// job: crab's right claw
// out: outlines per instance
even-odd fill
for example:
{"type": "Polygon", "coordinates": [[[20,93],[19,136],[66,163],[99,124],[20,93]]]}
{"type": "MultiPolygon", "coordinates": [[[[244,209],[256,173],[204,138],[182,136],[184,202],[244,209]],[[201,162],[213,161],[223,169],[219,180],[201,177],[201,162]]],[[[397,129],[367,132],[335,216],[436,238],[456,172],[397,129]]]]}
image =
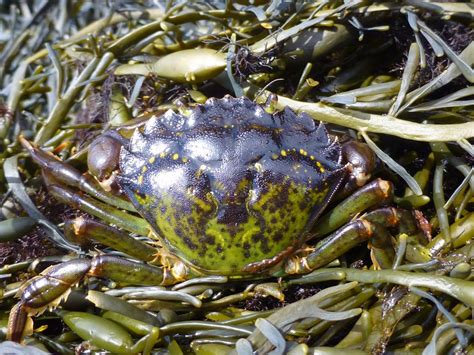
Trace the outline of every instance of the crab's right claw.
{"type": "Polygon", "coordinates": [[[30,336],[33,332],[33,323],[32,319],[23,303],[19,302],[11,309],[9,318],[8,322],[7,339],[8,340],[20,343],[25,336],[30,336]]]}
{"type": "Polygon", "coordinates": [[[47,308],[55,308],[61,301],[67,297],[72,286],[81,280],[90,268],[90,260],[84,259],[76,259],[64,263],[51,266],[46,269],[39,275],[25,283],[20,289],[18,293],[20,300],[12,309],[9,316],[7,334],[7,339],[16,342],[21,342],[24,337],[33,334],[33,322],[31,317],[35,315],[40,314],[47,308]]]}

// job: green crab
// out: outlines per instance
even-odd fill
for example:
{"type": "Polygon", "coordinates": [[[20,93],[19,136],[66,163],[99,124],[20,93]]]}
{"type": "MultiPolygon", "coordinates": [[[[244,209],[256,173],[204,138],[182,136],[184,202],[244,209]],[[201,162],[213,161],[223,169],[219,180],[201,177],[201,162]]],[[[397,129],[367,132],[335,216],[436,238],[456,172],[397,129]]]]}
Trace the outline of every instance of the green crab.
{"type": "MultiPolygon", "coordinates": [[[[392,208],[381,208],[355,219],[364,210],[390,200],[392,192],[392,183],[378,179],[370,182],[371,172],[376,164],[374,155],[366,145],[352,140],[343,143],[329,134],[322,123],[318,124],[306,114],[297,115],[289,109],[273,113],[247,99],[227,96],[222,99],[210,99],[204,104],[179,112],[169,111],[132,127],[108,131],[89,147],[89,170],[96,178],[80,172],[22,139],[22,143],[42,168],[50,192],[59,200],[105,220],[108,224],[81,218],[65,224],[66,233],[82,243],[91,238],[143,262],[113,256],[99,255],[90,258],[80,258],[50,267],[21,287],[19,303],[11,310],[8,338],[19,342],[25,334],[31,333],[31,316],[57,305],[67,296],[71,287],[87,275],[114,279],[137,285],[167,285],[204,274],[215,274],[241,278],[271,275],[305,273],[327,264],[357,244],[374,236],[371,245],[385,255],[393,253],[391,242],[376,242],[378,236],[387,237],[382,225],[397,226],[400,220],[410,221],[409,212],[392,208]],[[156,241],[155,245],[144,244],[132,235],[147,235],[156,241]],[[322,215],[329,203],[343,200],[335,210],[322,215]],[[105,191],[96,179],[109,189],[115,185],[121,194],[117,196],[105,191]],[[317,244],[309,245],[310,239],[333,232],[317,244]]],[[[409,229],[417,228],[413,223],[405,222],[409,229]]]]}

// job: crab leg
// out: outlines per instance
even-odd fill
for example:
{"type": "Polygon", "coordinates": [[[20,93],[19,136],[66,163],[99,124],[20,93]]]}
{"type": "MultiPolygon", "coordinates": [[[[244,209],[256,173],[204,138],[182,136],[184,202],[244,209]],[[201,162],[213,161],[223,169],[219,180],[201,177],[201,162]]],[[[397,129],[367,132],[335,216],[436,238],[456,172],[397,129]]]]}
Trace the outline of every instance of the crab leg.
{"type": "Polygon", "coordinates": [[[371,255],[375,263],[384,268],[391,268],[395,254],[393,248],[390,235],[384,227],[389,227],[402,226],[403,232],[410,233],[414,233],[417,229],[412,217],[408,211],[391,208],[382,208],[368,213],[362,217],[352,222],[341,228],[329,236],[318,242],[311,253],[304,257],[298,257],[288,260],[285,270],[288,274],[302,273],[311,271],[327,264],[348,251],[357,245],[365,241],[370,240],[372,248],[371,255]]]}
{"type": "Polygon", "coordinates": [[[335,230],[343,225],[360,213],[376,205],[382,204],[390,201],[393,195],[393,185],[388,181],[377,179],[359,189],[353,194],[345,199],[341,202],[329,212],[322,216],[315,224],[315,236],[322,236],[335,230]]]}
{"type": "Polygon", "coordinates": [[[76,259],[71,261],[49,267],[39,275],[30,280],[21,287],[19,291],[20,300],[18,304],[14,306],[9,316],[7,338],[13,341],[20,342],[23,336],[31,335],[33,330],[31,316],[42,313],[48,307],[54,307],[58,305],[63,298],[67,297],[71,287],[79,281],[80,281],[90,268],[90,260],[86,259],[76,259]]]}
{"type": "Polygon", "coordinates": [[[134,216],[103,203],[87,195],[76,192],[68,188],[57,185],[50,185],[48,189],[55,198],[64,204],[71,205],[81,210],[99,218],[109,223],[114,224],[130,232],[141,235],[147,235],[150,231],[149,226],[146,221],[138,217],[134,216]]]}
{"type": "Polygon", "coordinates": [[[20,342],[24,336],[32,335],[32,316],[40,314],[47,308],[54,308],[69,295],[71,287],[80,282],[86,275],[112,279],[118,282],[135,285],[166,285],[176,283],[186,278],[188,269],[183,265],[174,265],[172,269],[140,263],[117,257],[101,255],[90,259],[76,259],[63,263],[51,266],[44,270],[41,274],[26,282],[19,291],[20,301],[13,308],[9,316],[7,338],[13,341],[20,342]]]}
{"type": "Polygon", "coordinates": [[[287,262],[285,269],[286,273],[291,274],[295,274],[306,273],[323,266],[327,264],[354,247],[372,237],[373,233],[372,224],[364,219],[358,219],[348,224],[316,244],[313,251],[308,255],[304,257],[300,257],[290,258],[287,262]]]}
{"type": "Polygon", "coordinates": [[[418,231],[416,224],[412,215],[408,210],[397,208],[389,207],[385,207],[387,208],[382,208],[369,212],[364,215],[364,219],[377,224],[387,227],[398,227],[400,233],[412,234],[418,231]]]}
{"type": "Polygon", "coordinates": [[[157,252],[156,248],[144,243],[117,229],[94,220],[82,217],[77,218],[66,222],[64,227],[65,235],[76,242],[81,245],[85,245],[91,240],[95,241],[131,256],[139,260],[150,262],[154,259],[157,252]]]}
{"type": "Polygon", "coordinates": [[[395,255],[394,247],[392,241],[392,237],[386,228],[397,227],[399,234],[414,235],[419,231],[414,218],[411,212],[407,210],[390,207],[382,208],[369,212],[362,217],[366,220],[370,221],[375,228],[374,231],[373,236],[370,240],[371,257],[374,264],[382,269],[388,269],[392,268],[395,255]]]}
{"type": "Polygon", "coordinates": [[[20,302],[15,305],[11,308],[9,315],[6,339],[9,340],[20,343],[25,336],[30,336],[33,332],[33,323],[32,318],[29,314],[28,308],[20,302]]]}
{"type": "Polygon", "coordinates": [[[46,180],[50,182],[49,191],[60,201],[66,204],[70,204],[84,211],[136,234],[147,235],[149,232],[148,224],[143,220],[118,209],[125,209],[131,211],[135,211],[134,207],[129,202],[112,195],[108,194],[101,190],[90,176],[84,175],[72,167],[58,160],[51,155],[33,146],[25,139],[21,137],[21,143],[29,152],[33,158],[41,167],[45,173],[46,180]],[[61,186],[57,183],[62,183],[79,189],[105,202],[101,202],[90,196],[72,190],[66,187],[61,186]],[[110,205],[118,207],[110,207],[110,205]]]}
{"type": "Polygon", "coordinates": [[[84,175],[71,166],[59,160],[52,155],[47,153],[42,150],[35,147],[24,138],[20,136],[19,139],[24,148],[27,149],[34,161],[46,172],[58,182],[77,188],[106,203],[116,206],[117,208],[135,212],[136,210],[133,205],[129,202],[106,192],[100,187],[90,175],[84,175]]]}

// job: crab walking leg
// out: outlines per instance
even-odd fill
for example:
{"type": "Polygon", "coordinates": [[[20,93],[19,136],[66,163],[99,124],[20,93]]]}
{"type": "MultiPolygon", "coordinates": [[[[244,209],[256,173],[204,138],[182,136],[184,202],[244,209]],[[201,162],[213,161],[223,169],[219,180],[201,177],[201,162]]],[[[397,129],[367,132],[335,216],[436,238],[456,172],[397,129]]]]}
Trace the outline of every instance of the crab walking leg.
{"type": "Polygon", "coordinates": [[[291,274],[296,274],[305,273],[323,266],[327,264],[354,247],[372,237],[373,233],[373,228],[371,223],[363,219],[358,219],[341,228],[329,236],[318,242],[311,253],[304,257],[298,257],[290,258],[287,262],[285,268],[286,273],[291,274]]]}
{"type": "Polygon", "coordinates": [[[67,164],[59,160],[52,155],[42,150],[35,147],[24,138],[20,136],[19,140],[25,149],[27,149],[34,161],[49,175],[53,177],[56,181],[79,189],[104,202],[117,207],[117,208],[135,212],[136,210],[133,205],[129,202],[113,195],[105,192],[91,176],[81,174],[78,170],[67,164]]]}
{"type": "Polygon", "coordinates": [[[79,217],[66,222],[64,227],[65,235],[80,245],[89,244],[89,241],[93,240],[119,251],[131,256],[139,260],[150,262],[154,259],[157,252],[157,249],[132,237],[130,235],[112,227],[91,219],[82,217],[79,217]]]}
{"type": "Polygon", "coordinates": [[[382,208],[370,212],[341,228],[329,236],[318,242],[311,253],[305,257],[299,257],[288,260],[285,270],[288,274],[296,274],[311,271],[327,264],[357,245],[365,241],[370,240],[371,248],[371,256],[375,264],[382,268],[391,268],[395,254],[391,240],[391,236],[385,228],[400,226],[401,232],[410,234],[414,233],[418,230],[414,220],[409,211],[393,208],[382,208]]]}
{"type": "Polygon", "coordinates": [[[101,255],[92,259],[90,270],[88,271],[88,275],[93,276],[112,279],[112,280],[133,285],[137,285],[148,286],[159,285],[177,282],[174,279],[173,275],[167,275],[167,272],[164,268],[136,262],[118,257],[101,255]],[[173,281],[169,279],[173,277],[173,281]]]}
{"type": "Polygon", "coordinates": [[[373,230],[373,235],[370,239],[370,252],[373,263],[378,269],[388,269],[392,268],[395,255],[395,250],[392,241],[392,237],[386,228],[394,227],[398,227],[398,233],[413,234],[419,231],[412,214],[408,211],[391,207],[381,208],[370,212],[364,215],[363,219],[370,222],[373,230]]]}
{"type": "Polygon", "coordinates": [[[126,213],[99,201],[89,196],[58,185],[50,185],[48,189],[53,196],[62,203],[72,206],[99,218],[109,223],[113,224],[130,232],[141,235],[147,235],[150,231],[148,223],[141,218],[126,213]]]}
{"type": "Polygon", "coordinates": [[[376,223],[382,226],[387,227],[398,227],[399,233],[403,233],[410,234],[416,233],[418,230],[415,220],[410,211],[404,209],[389,207],[384,208],[380,208],[370,212],[366,213],[363,218],[373,223],[376,223]]]}
{"type": "Polygon", "coordinates": [[[117,257],[101,255],[90,259],[76,259],[63,263],[51,266],[46,269],[38,276],[28,281],[19,290],[20,301],[12,309],[9,316],[7,338],[20,343],[24,336],[32,335],[33,325],[31,317],[41,313],[47,308],[55,308],[62,300],[67,298],[72,287],[83,279],[85,275],[112,279],[118,282],[141,286],[164,285],[173,284],[183,280],[188,276],[187,269],[184,265],[176,265],[171,269],[162,268],[117,257]]]}
{"type": "Polygon", "coordinates": [[[331,232],[342,226],[354,217],[369,208],[382,203],[390,201],[393,195],[393,185],[388,181],[377,179],[359,189],[353,194],[342,201],[330,211],[321,217],[315,224],[315,230],[316,236],[321,236],[331,232]]]}

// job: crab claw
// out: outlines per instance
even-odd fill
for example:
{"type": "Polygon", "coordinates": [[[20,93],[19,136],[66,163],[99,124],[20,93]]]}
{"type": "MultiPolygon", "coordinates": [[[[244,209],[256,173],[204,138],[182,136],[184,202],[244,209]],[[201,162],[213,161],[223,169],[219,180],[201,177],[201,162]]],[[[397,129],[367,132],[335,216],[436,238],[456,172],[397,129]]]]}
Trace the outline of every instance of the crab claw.
{"type": "Polygon", "coordinates": [[[20,343],[24,337],[33,334],[33,323],[32,319],[23,303],[19,302],[11,309],[9,318],[8,323],[7,334],[6,336],[8,340],[20,343]]]}
{"type": "Polygon", "coordinates": [[[80,281],[89,270],[91,264],[90,260],[84,259],[76,259],[60,264],[51,266],[46,269],[39,275],[29,281],[22,286],[18,293],[20,300],[12,309],[10,313],[8,322],[7,339],[17,342],[21,342],[24,337],[32,334],[33,330],[33,323],[31,317],[35,315],[40,314],[47,308],[54,308],[64,299],[68,296],[72,286],[80,281]]]}

